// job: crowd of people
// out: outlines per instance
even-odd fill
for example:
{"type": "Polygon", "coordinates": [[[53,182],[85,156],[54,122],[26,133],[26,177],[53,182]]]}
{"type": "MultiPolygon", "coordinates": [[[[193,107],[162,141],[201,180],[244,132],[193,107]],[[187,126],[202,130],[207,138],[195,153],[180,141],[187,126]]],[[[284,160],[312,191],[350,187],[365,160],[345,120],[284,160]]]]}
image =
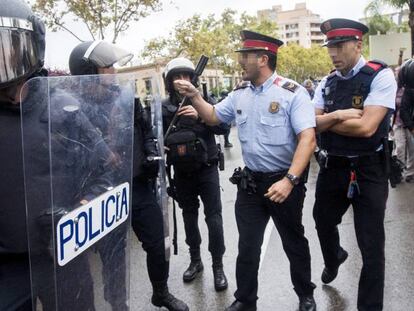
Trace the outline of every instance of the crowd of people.
{"type": "MultiPolygon", "coordinates": [[[[245,167],[235,169],[230,181],[237,185],[235,215],[239,234],[235,300],[225,311],[257,311],[258,273],[265,228],[271,218],[275,225],[290,263],[291,281],[299,302],[299,311],[315,311],[314,284],[311,279],[311,255],[302,220],[310,158],[315,154],[320,167],[317,181],[313,214],[325,266],[320,279],[325,285],[333,282],[349,253],[341,246],[338,226],[349,207],[353,205],[355,230],[362,261],[356,308],[360,311],[383,311],[385,263],[385,241],[384,218],[388,194],[389,156],[386,145],[391,128],[395,142],[395,154],[405,166],[404,175],[406,183],[414,182],[414,103],[414,60],[409,60],[393,72],[384,62],[365,60],[362,54],[362,39],[369,29],[358,21],[336,18],[322,22],[321,30],[326,36],[326,47],[335,69],[320,81],[316,88],[310,79],[301,84],[277,74],[277,55],[283,41],[246,29],[241,32],[241,48],[237,50],[243,80],[228,94],[223,93],[219,102],[199,92],[196,68],[190,60],[182,57],[174,58],[167,64],[163,75],[168,96],[162,103],[162,119],[170,195],[181,208],[190,261],[182,276],[183,282],[192,282],[204,268],[200,250],[202,238],[198,225],[200,198],[208,230],[208,249],[211,255],[215,291],[224,291],[229,286],[222,260],[225,250],[219,171],[221,156],[214,135],[226,135],[225,148],[233,147],[228,138],[231,123],[235,121],[245,167]]],[[[64,213],[81,206],[132,176],[131,217],[132,228],[147,254],[147,268],[153,291],[152,305],[178,311],[190,310],[187,304],[170,293],[168,286],[169,264],[166,254],[163,212],[156,195],[159,171],[164,169],[151,115],[136,98],[133,102],[134,117],[124,108],[133,96],[110,78],[101,75],[116,73],[115,65],[124,63],[133,55],[109,43],[96,41],[84,42],[75,47],[68,63],[72,77],[99,77],[90,85],[82,84],[71,94],[53,90],[53,83],[48,84],[49,99],[36,97],[42,87],[35,83],[26,89],[23,84],[48,75],[44,67],[45,27],[23,0],[0,0],[0,144],[0,293],[0,311],[31,311],[39,302],[45,311],[59,309],[95,310],[92,272],[79,273],[80,267],[86,267],[87,253],[79,256],[70,266],[54,268],[49,235],[44,243],[39,242],[38,253],[33,258],[33,244],[28,231],[44,240],[38,219],[46,219],[51,226],[56,206],[30,207],[29,199],[39,203],[52,195],[64,213]],[[46,290],[61,281],[76,289],[48,295],[46,290]],[[72,104],[45,116],[44,106],[47,102],[72,104]],[[41,197],[29,192],[28,170],[32,169],[33,179],[41,197]],[[35,265],[42,273],[41,280],[48,283],[43,289],[32,285],[38,280],[33,271],[35,265]],[[58,137],[49,137],[47,124],[52,122],[57,117],[58,137]],[[52,164],[53,178],[49,177],[48,164],[48,153],[63,160],[52,164]],[[58,193],[49,186],[52,181],[69,190],[58,193]],[[20,122],[29,115],[35,115],[34,121],[21,127],[20,122]],[[53,152],[42,147],[48,138],[54,142],[53,152]],[[70,275],[76,273],[77,277],[72,285],[70,275]],[[53,301],[60,295],[66,303],[53,301]],[[69,174],[83,183],[74,183],[69,174]]],[[[102,261],[105,299],[115,310],[128,310],[126,293],[127,227],[119,227],[102,241],[116,241],[113,248],[99,242],[96,247],[102,261]],[[115,268],[112,260],[122,263],[115,268]]]]}

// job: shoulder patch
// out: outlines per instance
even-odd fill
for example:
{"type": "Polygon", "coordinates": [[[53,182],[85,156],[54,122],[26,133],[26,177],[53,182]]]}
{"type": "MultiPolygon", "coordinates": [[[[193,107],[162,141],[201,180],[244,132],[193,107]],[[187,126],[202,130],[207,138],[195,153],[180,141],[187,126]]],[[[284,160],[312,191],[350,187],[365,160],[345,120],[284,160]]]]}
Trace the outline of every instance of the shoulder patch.
{"type": "Polygon", "coordinates": [[[294,93],[298,89],[298,85],[292,82],[288,82],[290,81],[286,82],[282,85],[282,89],[283,88],[290,91],[294,93]]]}
{"type": "Polygon", "coordinates": [[[360,71],[367,74],[371,75],[383,69],[388,67],[387,64],[381,61],[377,60],[371,60],[366,63],[364,67],[362,67],[360,71]]]}
{"type": "Polygon", "coordinates": [[[250,81],[242,81],[238,83],[233,90],[234,91],[241,89],[242,89],[246,88],[250,86],[250,81]]]}
{"type": "Polygon", "coordinates": [[[280,76],[279,76],[274,80],[273,84],[278,85],[276,86],[280,86],[280,85],[284,78],[280,76]]]}

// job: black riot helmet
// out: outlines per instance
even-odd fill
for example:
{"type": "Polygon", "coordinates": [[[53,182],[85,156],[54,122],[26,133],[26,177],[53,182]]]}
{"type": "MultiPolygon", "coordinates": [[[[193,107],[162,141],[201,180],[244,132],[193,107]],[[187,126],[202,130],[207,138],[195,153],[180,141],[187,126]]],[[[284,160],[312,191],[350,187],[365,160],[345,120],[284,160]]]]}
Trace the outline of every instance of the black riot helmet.
{"type": "Polygon", "coordinates": [[[409,59],[403,63],[399,71],[398,76],[398,81],[401,86],[414,89],[414,59],[409,59]]]}
{"type": "Polygon", "coordinates": [[[45,47],[45,28],[43,22],[37,17],[33,13],[30,8],[24,0],[0,0],[0,88],[8,87],[26,79],[41,69],[44,63],[45,47]]]}
{"type": "Polygon", "coordinates": [[[69,67],[72,75],[92,75],[98,73],[98,68],[106,68],[114,66],[122,66],[132,59],[133,54],[123,50],[112,44],[102,41],[90,41],[86,42],[83,42],[76,46],[72,51],[69,60],[69,67]]]}
{"type": "Polygon", "coordinates": [[[178,57],[180,58],[175,58],[170,61],[169,61],[164,70],[163,77],[164,77],[165,85],[166,88],[169,93],[172,94],[174,90],[172,82],[172,77],[177,74],[183,73],[187,73],[190,75],[190,79],[192,79],[195,73],[195,67],[193,63],[188,59],[183,57],[178,57]]]}

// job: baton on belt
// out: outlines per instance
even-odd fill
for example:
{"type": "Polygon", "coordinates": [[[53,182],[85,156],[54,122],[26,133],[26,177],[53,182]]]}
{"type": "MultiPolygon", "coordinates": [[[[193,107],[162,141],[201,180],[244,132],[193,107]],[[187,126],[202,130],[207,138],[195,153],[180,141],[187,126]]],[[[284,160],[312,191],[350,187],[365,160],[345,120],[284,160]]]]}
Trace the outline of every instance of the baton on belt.
{"type": "MultiPolygon", "coordinates": [[[[195,69],[195,72],[193,78],[192,77],[191,82],[196,88],[197,86],[197,82],[198,78],[203,72],[207,64],[209,59],[206,55],[202,55],[195,69]]],[[[177,121],[178,117],[178,112],[180,108],[191,103],[191,101],[188,97],[184,97],[180,104],[179,105],[177,110],[174,115],[172,120],[164,136],[164,141],[165,141],[177,121]]]]}

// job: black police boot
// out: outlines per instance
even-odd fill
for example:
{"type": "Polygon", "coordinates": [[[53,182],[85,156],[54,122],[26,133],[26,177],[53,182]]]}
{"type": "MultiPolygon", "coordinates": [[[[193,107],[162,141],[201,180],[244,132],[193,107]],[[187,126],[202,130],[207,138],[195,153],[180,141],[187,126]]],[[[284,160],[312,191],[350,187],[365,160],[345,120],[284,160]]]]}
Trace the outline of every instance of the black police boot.
{"type": "Polygon", "coordinates": [[[166,282],[161,282],[157,283],[153,282],[153,294],[151,300],[152,304],[157,307],[164,307],[170,311],[189,311],[187,304],[173,296],[169,291],[166,282]]]}
{"type": "Polygon", "coordinates": [[[204,270],[200,255],[200,250],[198,249],[190,249],[190,253],[191,261],[189,266],[183,274],[183,281],[186,282],[190,282],[196,278],[197,274],[204,270]]]}
{"type": "Polygon", "coordinates": [[[215,290],[218,291],[222,291],[228,288],[228,282],[225,274],[223,268],[222,257],[217,257],[219,258],[213,258],[213,266],[212,266],[214,278],[214,282],[215,290]]]}
{"type": "Polygon", "coordinates": [[[247,304],[237,300],[235,300],[229,307],[224,310],[227,311],[255,311],[257,310],[256,303],[252,304],[247,304]]]}
{"type": "Polygon", "coordinates": [[[326,284],[330,283],[331,282],[337,277],[338,271],[340,265],[345,262],[348,257],[348,254],[344,249],[340,248],[338,259],[338,264],[336,267],[332,268],[325,267],[322,273],[321,278],[322,282],[326,284]]]}
{"type": "Polygon", "coordinates": [[[233,144],[228,141],[224,143],[224,147],[226,148],[230,148],[233,147],[233,144]]]}
{"type": "Polygon", "coordinates": [[[204,268],[201,260],[195,261],[191,260],[189,267],[186,270],[183,274],[183,281],[186,282],[190,282],[194,280],[199,272],[203,271],[204,268]]]}
{"type": "Polygon", "coordinates": [[[306,296],[300,297],[299,307],[299,311],[316,311],[316,304],[312,294],[308,296],[306,296]]]}

